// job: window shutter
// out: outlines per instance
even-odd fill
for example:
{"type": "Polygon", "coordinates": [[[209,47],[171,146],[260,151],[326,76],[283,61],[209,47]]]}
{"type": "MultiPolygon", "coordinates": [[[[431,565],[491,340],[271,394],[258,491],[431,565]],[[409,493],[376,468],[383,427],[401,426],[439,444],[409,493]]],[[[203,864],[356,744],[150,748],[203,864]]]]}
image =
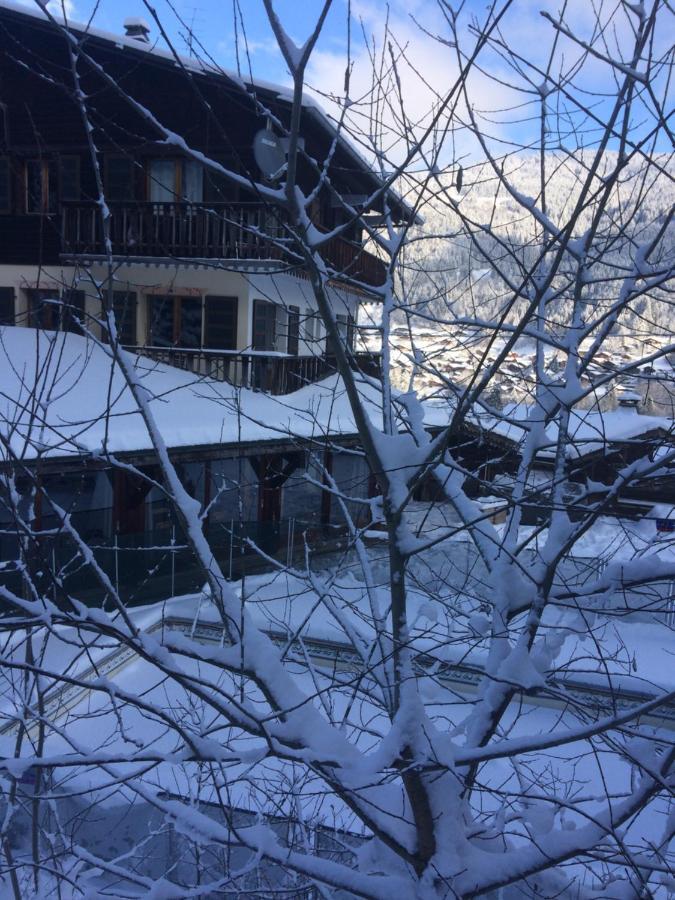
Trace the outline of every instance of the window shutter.
{"type": "Polygon", "coordinates": [[[59,179],[60,199],[64,201],[75,201],[80,200],[80,161],[78,156],[65,156],[60,158],[59,163],[59,179]]]}
{"type": "Polygon", "coordinates": [[[14,307],[14,298],[15,296],[13,287],[0,287],[0,325],[14,325],[15,308],[14,307]]]}
{"type": "Polygon", "coordinates": [[[6,213],[10,212],[11,202],[11,190],[10,185],[11,181],[9,159],[6,157],[0,157],[0,213],[6,213]]]}
{"type": "Polygon", "coordinates": [[[205,312],[205,327],[204,342],[206,349],[237,350],[238,297],[210,295],[206,297],[205,312]]]}
{"type": "Polygon", "coordinates": [[[287,354],[297,356],[299,352],[300,316],[299,306],[290,305],[288,311],[287,354]]]}

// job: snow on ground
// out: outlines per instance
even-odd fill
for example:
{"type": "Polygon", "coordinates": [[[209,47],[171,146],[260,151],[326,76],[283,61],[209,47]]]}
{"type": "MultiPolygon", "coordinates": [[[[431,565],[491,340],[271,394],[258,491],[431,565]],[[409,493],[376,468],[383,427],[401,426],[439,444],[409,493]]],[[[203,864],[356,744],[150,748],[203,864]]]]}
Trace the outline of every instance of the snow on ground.
{"type": "MultiPolygon", "coordinates": [[[[81,791],[94,802],[95,822],[90,809],[68,807],[74,821],[81,815],[80,842],[109,859],[163,824],[148,805],[134,801],[134,817],[127,814],[133,791],[116,780],[131,777],[149,797],[163,791],[201,804],[216,800],[213,772],[185,760],[183,744],[161,718],[166,712],[189,733],[215,749],[227,746],[243,756],[216,767],[216,784],[231,806],[266,814],[301,814],[306,821],[349,831],[362,830],[350,811],[309,767],[265,757],[266,744],[228,726],[208,700],[192,697],[176,679],[167,679],[153,663],[132,653],[118,668],[106,668],[105,660],[115,648],[107,639],[98,639],[83,652],[85,629],[56,628],[42,654],[40,634],[34,630],[33,649],[46,671],[84,676],[103,690],[83,691],[56,710],[46,706],[57,727],[48,731],[44,755],[91,754],[91,764],[59,770],[60,786],[53,792],[81,791]],[[149,765],[132,761],[136,753],[156,754],[156,762],[149,765]],[[126,695],[143,700],[145,712],[124,701],[126,695]],[[101,673],[86,673],[94,660],[101,668],[101,673]],[[102,764],[116,754],[118,761],[102,764]]],[[[255,624],[283,640],[298,632],[309,649],[313,639],[347,645],[344,622],[369,640],[373,635],[363,582],[355,569],[345,566],[315,573],[312,584],[299,573],[269,573],[251,577],[235,586],[255,624]],[[329,595],[330,604],[320,603],[318,593],[329,595]]],[[[554,665],[576,680],[627,685],[644,692],[675,687],[673,660],[660,625],[587,617],[592,633],[580,635],[573,612],[553,609],[545,619],[543,633],[563,636],[554,665]],[[605,669],[596,658],[596,642],[601,641],[609,660],[605,669]]],[[[291,647],[285,664],[312,705],[332,718],[365,755],[364,772],[370,769],[390,725],[373,694],[354,694],[353,664],[333,665],[317,658],[311,675],[296,647],[291,647]]],[[[605,806],[604,792],[625,790],[630,768],[598,743],[575,742],[538,757],[520,755],[530,779],[541,778],[542,794],[565,796],[569,785],[586,798],[573,797],[585,814],[592,814],[605,806]]],[[[445,663],[482,667],[488,652],[471,603],[459,614],[452,594],[410,589],[411,636],[415,647],[435,655],[445,663]]],[[[419,683],[427,714],[439,732],[461,748],[464,721],[475,699],[475,688],[420,675],[419,683]]],[[[206,595],[195,594],[128,611],[135,627],[146,632],[164,621],[166,638],[178,619],[188,624],[175,634],[193,634],[199,641],[199,628],[218,625],[218,614],[206,595]]],[[[525,738],[573,728],[580,723],[574,707],[541,699],[513,705],[500,738],[525,738]]],[[[9,718],[21,712],[21,678],[5,666],[0,674],[0,755],[13,757],[16,737],[9,718]]],[[[204,644],[204,662],[174,653],[184,675],[211,686],[211,694],[237,692],[237,679],[208,662],[214,641],[204,644]]],[[[544,801],[522,813],[538,834],[544,835],[554,827],[579,827],[584,822],[573,810],[554,810],[544,801]]],[[[520,790],[510,763],[497,759],[481,769],[481,784],[504,790],[520,790]]],[[[660,837],[661,817],[653,812],[634,821],[626,831],[626,839],[655,840],[660,837]]],[[[426,565],[437,572],[451,540],[427,553],[426,565]]],[[[387,584],[384,575],[374,589],[386,609],[387,584]]],[[[397,785],[388,788],[389,809],[402,802],[397,785]]],[[[161,853],[146,854],[150,864],[162,865],[161,853]]],[[[261,699],[247,687],[247,702],[254,706],[261,699]]],[[[7,660],[19,649],[9,644],[3,651],[7,660]]]]}
{"type": "MultiPolygon", "coordinates": [[[[301,765],[264,758],[264,744],[227,726],[209,704],[191,698],[175,680],[168,680],[149,662],[137,658],[107,680],[118,691],[114,710],[108,692],[91,693],[68,711],[58,723],[62,731],[48,734],[44,754],[92,753],[94,764],[62,770],[60,787],[53,793],[84,790],[95,800],[96,827],[81,829],[81,844],[107,857],[129,849],[124,843],[144,837],[134,833],[134,821],[144,823],[148,813],[136,800],[134,818],[124,815],[124,800],[133,796],[132,788],[115,785],[116,779],[131,777],[149,795],[164,791],[198,804],[216,800],[213,773],[183,759],[181,743],[162,721],[161,714],[167,710],[191,735],[207,735],[213,747],[227,744],[244,758],[216,768],[215,781],[231,806],[268,814],[301,814],[305,821],[351,831],[362,831],[350,812],[321,779],[301,765]],[[96,766],[96,754],[132,759],[138,751],[157,754],[158,762],[150,767],[129,761],[96,766]],[[124,692],[138,696],[157,713],[139,711],[123,701],[124,692]],[[109,827],[119,817],[119,826],[109,827]]],[[[573,798],[580,810],[591,815],[605,806],[604,791],[623,791],[629,771],[627,765],[598,744],[593,751],[587,743],[571,743],[542,758],[520,756],[529,778],[542,777],[542,794],[565,796],[568,785],[582,786],[585,799],[573,798]]],[[[375,754],[390,726],[381,708],[363,696],[354,698],[349,677],[341,687],[339,675],[329,668],[310,677],[306,667],[290,660],[287,665],[312,703],[327,712],[367,756],[375,754]],[[315,695],[317,688],[323,692],[321,702],[315,695]]],[[[288,617],[288,598],[293,597],[293,622],[315,598],[301,594],[301,586],[288,576],[252,578],[250,603],[256,618],[274,622],[288,617]]],[[[423,679],[422,688],[427,712],[441,735],[450,735],[461,746],[462,721],[470,711],[471,697],[445,690],[430,679],[423,679]]],[[[510,739],[545,734],[579,724],[572,710],[535,705],[514,707],[505,722],[504,735],[510,739]]],[[[584,823],[573,810],[555,812],[543,800],[538,809],[529,808],[524,814],[542,837],[553,827],[578,827],[584,823]]],[[[186,675],[214,685],[214,691],[236,689],[236,678],[220,671],[210,664],[182,658],[181,667],[186,675]]],[[[503,790],[520,790],[508,761],[496,760],[481,769],[481,784],[503,790]]],[[[661,834],[658,814],[633,822],[624,835],[657,840],[661,834]]],[[[189,616],[198,608],[200,597],[175,598],[163,609],[189,616]]],[[[0,742],[3,752],[12,757],[15,735],[5,735],[0,742]]],[[[402,801],[394,784],[388,789],[390,807],[402,801]]],[[[353,597],[355,588],[351,581],[339,588],[344,597],[353,597]]],[[[150,608],[133,613],[147,622],[153,615],[150,608]]],[[[202,605],[202,619],[215,619],[214,612],[202,605]]],[[[249,691],[248,702],[255,703],[255,695],[249,691]]]]}

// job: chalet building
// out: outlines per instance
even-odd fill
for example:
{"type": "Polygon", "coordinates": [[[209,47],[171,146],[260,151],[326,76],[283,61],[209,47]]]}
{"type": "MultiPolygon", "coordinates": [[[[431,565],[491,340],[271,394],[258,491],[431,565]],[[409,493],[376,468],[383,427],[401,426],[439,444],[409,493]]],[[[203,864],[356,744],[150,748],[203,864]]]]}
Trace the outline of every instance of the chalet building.
{"type": "MultiPolygon", "coordinates": [[[[104,440],[95,423],[109,412],[99,389],[108,382],[110,361],[93,339],[104,337],[100,324],[103,301],[112,299],[121,343],[138,354],[138,367],[171,401],[159,404],[163,432],[186,488],[210,510],[203,525],[226,573],[234,577],[248,567],[250,541],[272,556],[289,558],[311,532],[328,548],[339,539],[337,506],[320,486],[328,473],[352,498],[367,497],[374,484],[356,444],[355,427],[306,412],[322,399],[312,394],[316,382],[333,377],[326,398],[339,379],[303,264],[294,247],[281,209],[263,201],[254,184],[273,186],[286,161],[283,133],[292,109],[288,93],[278,86],[251,82],[160,49],[144,23],[130,19],[123,36],[71,25],[70,37],[41,10],[0,0],[0,322],[3,437],[23,435],[18,445],[0,450],[0,475],[24,469],[18,485],[28,492],[33,478],[38,482],[34,525],[43,535],[34,548],[37,570],[62,565],[70,590],[86,590],[84,568],[62,562],[72,558],[73,546],[63,535],[45,537],[58,521],[47,497],[67,510],[124,596],[142,601],[195,587],[198,574],[180,554],[181,536],[162,494],[129,472],[105,463],[106,450],[151,476],[157,472],[146,434],[134,432],[137,416],[113,411],[111,432],[104,440]],[[20,397],[30,381],[13,382],[13,373],[28,371],[38,358],[46,364],[33,370],[33,390],[40,391],[52,376],[69,382],[57,419],[43,422],[39,441],[22,414],[20,397]],[[110,219],[106,243],[97,180],[88,140],[90,128],[110,219]],[[307,421],[290,423],[288,408],[268,394],[298,395],[296,409],[307,421]],[[193,386],[217,382],[224,392],[206,405],[193,386]],[[237,174],[237,184],[199,161],[199,153],[237,174]],[[87,97],[87,123],[76,99],[78,87],[87,97]],[[246,406],[244,430],[232,409],[246,406]],[[83,413],[89,425],[73,425],[83,413]]],[[[328,294],[354,366],[369,376],[379,374],[379,354],[357,352],[358,308],[386,279],[384,263],[365,248],[360,224],[348,219],[337,197],[366,213],[382,215],[385,203],[400,222],[411,213],[392,191],[383,195],[379,178],[315,103],[308,100],[302,110],[298,181],[309,195],[319,183],[309,214],[316,229],[327,233],[344,226],[324,244],[323,255],[332,271],[328,294]],[[325,180],[316,167],[330,157],[325,180]]],[[[0,502],[0,578],[12,580],[18,531],[8,503],[0,502]]],[[[357,520],[367,507],[355,503],[350,510],[357,520]]]]}
{"type": "MultiPolygon", "coordinates": [[[[76,45],[40,11],[1,0],[0,5],[0,323],[79,330],[82,322],[96,334],[103,292],[111,290],[123,344],[144,354],[204,375],[274,393],[286,393],[331,372],[331,354],[300,259],[294,251],[280,210],[263,201],[253,188],[253,182],[275,184],[274,175],[286,162],[281,124],[289,122],[290,100],[283,88],[261,83],[243,84],[239,78],[159,49],[143,22],[129,19],[124,37],[72,26],[76,45]],[[95,174],[71,68],[70,50],[75,56],[110,214],[110,247],[114,263],[114,282],[110,283],[95,174]],[[184,151],[182,140],[194,150],[239,175],[237,186],[184,151]]],[[[327,232],[342,224],[346,228],[327,242],[323,251],[335,274],[330,293],[339,327],[353,347],[359,306],[386,277],[382,262],[363,247],[363,234],[357,222],[349,222],[337,199],[338,194],[366,210],[367,200],[381,184],[354,148],[340,136],[333,151],[325,186],[316,195],[309,213],[317,229],[327,232]]],[[[316,161],[326,159],[337,136],[332,122],[309,100],[302,111],[302,150],[298,164],[300,185],[309,192],[317,183],[316,161]]],[[[378,356],[354,354],[354,363],[376,374],[378,356]]],[[[410,214],[398,198],[389,193],[385,201],[400,219],[410,214]]],[[[371,211],[382,213],[382,196],[371,211]]]]}
{"type": "MultiPolygon", "coordinates": [[[[44,589],[55,595],[64,589],[83,599],[100,600],[101,590],[89,567],[80,564],[76,546],[61,526],[63,510],[127,602],[143,602],[199,589],[202,577],[162,488],[155,450],[121,371],[102,346],[86,336],[14,326],[0,326],[0,583],[19,589],[18,559],[20,526],[12,494],[19,497],[19,516],[29,516],[36,536],[31,550],[35,573],[61,572],[62,587],[46,582],[44,589]]],[[[304,560],[305,540],[320,552],[340,549],[346,532],[343,506],[322,486],[333,483],[348,498],[344,503],[355,525],[369,524],[374,483],[362,452],[344,387],[337,375],[280,398],[209,379],[196,379],[192,373],[138,356],[135,373],[149,394],[152,411],[183,485],[204,511],[203,529],[224,572],[231,579],[270,565],[271,558],[284,562],[304,560]]],[[[358,387],[373,418],[379,414],[380,391],[366,379],[358,387]]]]}

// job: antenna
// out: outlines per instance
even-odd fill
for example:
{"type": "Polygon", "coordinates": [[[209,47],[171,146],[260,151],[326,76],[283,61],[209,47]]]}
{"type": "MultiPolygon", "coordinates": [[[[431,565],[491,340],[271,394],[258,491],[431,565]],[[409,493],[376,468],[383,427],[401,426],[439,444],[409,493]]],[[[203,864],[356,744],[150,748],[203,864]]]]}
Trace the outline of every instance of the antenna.
{"type": "Polygon", "coordinates": [[[253,146],[254,158],[262,173],[269,179],[278,174],[286,162],[286,153],[281,140],[272,130],[265,128],[259,130],[254,137],[253,146]]]}
{"type": "Polygon", "coordinates": [[[204,8],[194,5],[192,9],[188,25],[187,20],[187,15],[184,21],[186,24],[186,30],[180,34],[187,45],[189,57],[193,57],[196,55],[194,51],[194,42],[195,26],[198,21],[201,22],[204,18],[204,8]]]}

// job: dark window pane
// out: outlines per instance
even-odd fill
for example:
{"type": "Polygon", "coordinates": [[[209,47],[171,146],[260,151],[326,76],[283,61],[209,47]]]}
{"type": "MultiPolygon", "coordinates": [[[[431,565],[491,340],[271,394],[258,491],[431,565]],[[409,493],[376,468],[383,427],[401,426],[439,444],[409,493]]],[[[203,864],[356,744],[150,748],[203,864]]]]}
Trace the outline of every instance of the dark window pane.
{"type": "Polygon", "coordinates": [[[180,332],[178,345],[187,348],[197,348],[201,347],[202,318],[202,302],[201,297],[186,297],[180,299],[180,332]]]}
{"type": "Polygon", "coordinates": [[[43,211],[43,164],[41,160],[28,160],[26,163],[26,211],[29,213],[39,213],[43,211]]]}
{"type": "Polygon", "coordinates": [[[151,346],[162,347],[173,346],[175,342],[174,333],[174,298],[170,296],[152,296],[150,306],[150,322],[149,337],[151,346]]]}
{"type": "Polygon", "coordinates": [[[276,322],[277,308],[275,304],[262,300],[254,300],[253,319],[253,333],[252,346],[254,350],[263,350],[274,351],[276,348],[276,322]]]}
{"type": "Polygon", "coordinates": [[[10,287],[0,287],[0,325],[14,325],[14,289],[10,287]]]}
{"type": "Polygon", "coordinates": [[[83,330],[79,322],[84,322],[85,299],[85,291],[71,289],[63,291],[63,302],[62,319],[63,329],[78,334],[82,334],[83,330]]]}
{"type": "Polygon", "coordinates": [[[80,199],[80,161],[78,157],[74,156],[61,157],[59,162],[60,188],[60,195],[62,200],[67,201],[75,201],[80,199]]]}
{"type": "Polygon", "coordinates": [[[207,296],[205,310],[205,335],[204,342],[206,347],[213,349],[234,350],[237,346],[237,321],[238,301],[237,297],[215,296],[207,296]]]}
{"type": "Polygon", "coordinates": [[[26,291],[28,299],[28,326],[50,330],[58,330],[59,326],[61,305],[58,291],[43,289],[30,289],[26,291]]]}
{"type": "Polygon", "coordinates": [[[133,161],[127,157],[117,156],[111,156],[106,159],[106,188],[107,198],[112,201],[126,201],[134,199],[134,176],[133,161]]]}
{"type": "Polygon", "coordinates": [[[26,195],[26,209],[27,213],[43,214],[55,211],[57,203],[55,169],[53,162],[40,159],[26,161],[25,177],[26,195]]]}
{"type": "Polygon", "coordinates": [[[136,307],[137,301],[136,294],[132,292],[122,291],[113,291],[113,307],[120,344],[133,346],[137,344],[136,336],[136,307]]]}
{"type": "Polygon", "coordinates": [[[10,167],[8,157],[0,158],[0,213],[6,213],[10,211],[11,196],[10,185],[10,167]]]}

